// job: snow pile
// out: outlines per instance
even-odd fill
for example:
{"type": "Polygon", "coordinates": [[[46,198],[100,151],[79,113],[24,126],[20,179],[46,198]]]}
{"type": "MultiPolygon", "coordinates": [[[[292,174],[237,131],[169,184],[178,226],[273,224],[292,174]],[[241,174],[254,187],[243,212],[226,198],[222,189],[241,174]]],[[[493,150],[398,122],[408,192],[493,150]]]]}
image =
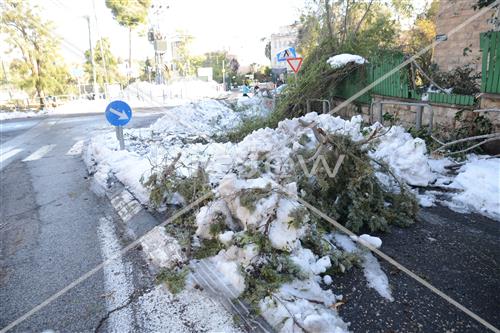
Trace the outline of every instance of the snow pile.
{"type": "Polygon", "coordinates": [[[459,211],[475,211],[495,219],[500,220],[500,158],[484,159],[480,159],[476,156],[472,156],[467,163],[460,168],[459,173],[449,187],[456,188],[464,190],[452,196],[452,200],[450,207],[459,211]]]}
{"type": "Polygon", "coordinates": [[[243,97],[238,98],[237,103],[237,110],[241,110],[245,112],[245,117],[262,117],[268,115],[272,108],[272,100],[270,99],[262,98],[257,96],[249,97],[243,97]]]}
{"type": "MultiPolygon", "coordinates": [[[[257,112],[263,114],[267,113],[268,109],[244,108],[238,112],[233,111],[225,103],[214,100],[200,100],[200,101],[176,107],[172,109],[148,128],[132,129],[124,128],[126,150],[120,151],[114,131],[93,137],[88,144],[84,158],[89,169],[101,186],[107,188],[107,179],[111,174],[128,187],[137,199],[144,204],[149,204],[149,193],[141,183],[141,179],[149,177],[153,167],[172,160],[178,153],[182,153],[182,159],[179,164],[185,164],[177,171],[187,175],[201,163],[206,165],[209,160],[217,159],[217,163],[212,164],[213,174],[220,174],[216,178],[220,179],[230,166],[232,144],[214,143],[212,137],[239,125],[242,120],[257,112]],[[226,163],[227,167],[220,167],[226,163]]],[[[263,103],[254,102],[257,106],[262,107],[263,103]]]]}
{"type": "MultiPolygon", "coordinates": [[[[370,129],[361,129],[362,117],[344,120],[339,117],[311,113],[299,119],[288,119],[280,122],[276,129],[265,128],[255,131],[238,144],[213,142],[210,136],[237,124],[242,112],[234,112],[222,103],[215,101],[203,101],[176,108],[147,129],[126,130],[126,145],[135,151],[118,151],[114,133],[94,138],[89,148],[88,162],[104,180],[106,174],[112,173],[129,188],[141,202],[147,203],[147,191],[140,182],[140,178],[149,176],[152,164],[170,164],[178,153],[182,153],[175,170],[179,175],[188,176],[201,164],[207,174],[214,193],[213,200],[200,207],[195,216],[196,230],[194,244],[202,244],[204,240],[219,240],[225,247],[212,260],[219,272],[240,293],[244,292],[248,279],[241,267],[255,267],[272,263],[266,252],[252,243],[241,242],[248,237],[262,237],[268,246],[299,268],[301,277],[282,284],[273,294],[260,300],[259,305],[264,316],[284,332],[295,326],[294,320],[309,331],[347,331],[347,326],[331,306],[340,299],[326,286],[332,282],[328,270],[333,265],[329,255],[318,255],[302,245],[302,241],[311,230],[308,214],[298,200],[298,188],[292,177],[294,168],[291,157],[303,148],[314,149],[317,143],[313,130],[302,125],[301,121],[317,123],[325,132],[347,135],[357,142],[365,139],[370,129]],[[214,235],[213,226],[221,223],[223,228],[214,235]]],[[[418,181],[423,184],[431,169],[425,162],[425,151],[417,141],[396,126],[387,136],[372,143],[370,147],[373,155],[383,159],[405,179],[418,181]],[[423,161],[417,171],[409,166],[416,161],[423,161]],[[398,152],[398,158],[390,156],[389,151],[398,152]]],[[[331,254],[341,248],[349,241],[351,251],[362,256],[368,283],[384,297],[391,299],[388,280],[374,257],[356,250],[356,246],[349,238],[340,241],[332,237],[328,247],[331,254]]],[[[379,239],[364,234],[361,239],[377,247],[381,245],[379,239]]]]}
{"type": "Polygon", "coordinates": [[[209,82],[197,80],[184,80],[166,84],[154,84],[147,82],[139,81],[131,84],[125,88],[123,94],[130,102],[136,106],[176,106],[181,105],[190,101],[206,98],[216,98],[226,95],[222,88],[222,86],[214,81],[209,82]]]}
{"type": "Polygon", "coordinates": [[[170,134],[183,135],[187,134],[203,136],[212,135],[235,126],[240,122],[239,115],[223,103],[210,99],[202,100],[172,109],[169,114],[161,118],[153,124],[149,129],[155,132],[163,134],[161,135],[170,134]]]}
{"type": "Polygon", "coordinates": [[[0,121],[18,118],[29,118],[43,116],[47,115],[47,111],[0,111],[0,121]]]}
{"type": "Polygon", "coordinates": [[[380,143],[376,149],[368,154],[372,157],[384,161],[390,165],[397,176],[401,178],[407,183],[411,185],[426,186],[435,180],[436,176],[432,171],[428,161],[426,144],[421,138],[414,138],[400,126],[396,126],[384,135],[379,138],[380,143]]]}
{"type": "Polygon", "coordinates": [[[345,53],[347,54],[341,54],[330,57],[327,61],[328,64],[334,69],[340,68],[344,66],[349,63],[353,62],[359,64],[363,64],[367,62],[368,61],[364,58],[358,55],[349,54],[345,53]]]}

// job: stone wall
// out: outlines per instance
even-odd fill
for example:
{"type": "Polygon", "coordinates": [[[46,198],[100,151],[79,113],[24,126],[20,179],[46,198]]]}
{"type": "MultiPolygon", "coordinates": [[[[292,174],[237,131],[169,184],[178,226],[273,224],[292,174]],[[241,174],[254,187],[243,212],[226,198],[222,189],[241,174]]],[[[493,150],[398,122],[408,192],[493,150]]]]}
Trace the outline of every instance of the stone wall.
{"type": "Polygon", "coordinates": [[[449,36],[449,32],[474,15],[479,13],[471,7],[477,2],[474,0],[440,0],[440,7],[436,23],[436,29],[437,35],[447,35],[448,39],[435,47],[433,57],[433,61],[437,63],[441,71],[448,71],[461,66],[471,64],[475,68],[477,72],[481,72],[481,61],[482,55],[480,49],[480,33],[491,30],[492,26],[487,21],[495,11],[491,10],[480,16],[474,19],[471,23],[466,25],[461,29],[449,36]],[[471,50],[464,57],[464,51],[465,47],[471,50]]]}
{"type": "MultiPolygon", "coordinates": [[[[483,93],[480,97],[480,109],[500,109],[500,94],[489,94],[483,93]]],[[[500,112],[480,112],[484,115],[489,118],[494,126],[494,132],[500,133],[500,112]]]]}
{"type": "MultiPolygon", "coordinates": [[[[474,107],[433,103],[427,103],[432,106],[433,114],[433,128],[452,129],[459,127],[462,123],[455,119],[457,112],[462,111],[464,114],[463,120],[471,119],[475,116],[474,107]]],[[[384,104],[383,109],[383,114],[388,113],[397,117],[399,124],[405,127],[415,127],[416,123],[416,113],[418,107],[414,106],[391,104],[384,104]]],[[[370,123],[380,120],[378,111],[374,105],[373,115],[370,116],[370,105],[359,105],[351,104],[336,113],[347,120],[355,115],[362,115],[365,122],[370,123]]],[[[391,98],[383,96],[372,95],[374,104],[379,101],[389,101],[415,103],[419,101],[409,99],[391,98]]],[[[495,132],[500,132],[500,113],[484,113],[492,121],[495,132]]],[[[483,103],[481,108],[492,107],[500,108],[500,96],[496,95],[496,100],[492,97],[483,103]]],[[[422,120],[422,126],[428,126],[430,123],[430,108],[424,108],[422,120]]],[[[332,107],[340,104],[342,100],[338,99],[333,101],[332,107]]]]}

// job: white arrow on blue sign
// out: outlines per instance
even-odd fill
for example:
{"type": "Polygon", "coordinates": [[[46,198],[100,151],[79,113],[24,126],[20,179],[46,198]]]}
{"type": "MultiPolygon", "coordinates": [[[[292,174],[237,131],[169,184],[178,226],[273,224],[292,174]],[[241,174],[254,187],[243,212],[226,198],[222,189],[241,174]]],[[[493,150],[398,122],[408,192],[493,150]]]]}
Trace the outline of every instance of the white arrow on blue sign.
{"type": "Polygon", "coordinates": [[[123,126],[127,124],[131,120],[132,116],[132,111],[130,106],[126,102],[119,100],[115,100],[109,104],[106,108],[105,113],[106,118],[111,125],[116,126],[123,126]]]}

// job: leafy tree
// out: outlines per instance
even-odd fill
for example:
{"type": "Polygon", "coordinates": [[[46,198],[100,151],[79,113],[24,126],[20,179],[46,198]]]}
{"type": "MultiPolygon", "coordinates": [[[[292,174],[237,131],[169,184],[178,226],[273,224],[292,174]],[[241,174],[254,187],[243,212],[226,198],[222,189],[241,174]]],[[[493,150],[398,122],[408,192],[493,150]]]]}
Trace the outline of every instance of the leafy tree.
{"type": "Polygon", "coordinates": [[[237,75],[240,65],[237,59],[236,58],[232,58],[229,65],[230,69],[232,75],[237,75]]]}
{"type": "MultiPolygon", "coordinates": [[[[436,34],[436,27],[435,23],[439,8],[439,0],[434,0],[426,11],[420,15],[418,15],[412,28],[403,37],[403,42],[405,46],[404,50],[407,54],[411,55],[415,54],[425,47],[429,45],[434,41],[436,34]]],[[[420,66],[426,73],[430,73],[432,69],[432,49],[416,59],[416,60],[420,66]]]]}
{"type": "Polygon", "coordinates": [[[272,80],[271,79],[271,68],[268,66],[263,66],[259,68],[259,69],[255,74],[255,79],[260,82],[264,82],[272,80]]]}
{"type": "Polygon", "coordinates": [[[268,41],[265,46],[265,55],[271,62],[272,57],[271,52],[271,41],[268,41]]]}
{"type": "Polygon", "coordinates": [[[0,31],[6,34],[6,41],[11,47],[10,51],[17,50],[21,57],[12,62],[10,68],[14,82],[21,88],[36,94],[40,104],[40,108],[44,108],[46,94],[61,94],[67,92],[72,81],[70,74],[58,54],[59,40],[52,35],[52,22],[43,19],[37,13],[37,7],[31,7],[26,1],[18,0],[2,0],[0,4],[0,8],[2,12],[0,19],[0,31]]]}
{"type": "Polygon", "coordinates": [[[194,38],[190,35],[186,34],[182,32],[177,32],[180,36],[179,40],[174,44],[174,57],[173,62],[177,71],[178,71],[181,76],[187,76],[194,75],[198,67],[200,67],[203,61],[203,58],[198,56],[198,57],[191,55],[190,47],[194,38]]]}
{"type": "MultiPolygon", "coordinates": [[[[106,81],[112,83],[114,82],[123,83],[125,80],[118,70],[119,61],[112,53],[110,47],[110,42],[108,38],[103,38],[96,42],[96,46],[94,46],[94,62],[96,69],[96,76],[98,84],[103,88],[106,81]],[[101,44],[98,48],[99,42],[101,44]]],[[[84,65],[84,70],[90,78],[92,74],[91,51],[86,49],[85,54],[86,61],[84,65]]]]}
{"type": "Polygon", "coordinates": [[[203,67],[213,67],[213,79],[220,83],[223,81],[223,64],[227,68],[230,62],[227,56],[227,52],[223,51],[218,51],[205,54],[205,58],[202,64],[203,67]]]}
{"type": "Polygon", "coordinates": [[[150,81],[151,78],[154,77],[154,68],[152,63],[150,59],[148,58],[147,57],[145,61],[140,61],[140,67],[141,71],[139,79],[142,81],[150,81]]]}
{"type": "Polygon", "coordinates": [[[151,0],[106,0],[106,5],[112,12],[114,17],[119,24],[129,29],[129,55],[128,64],[130,70],[132,61],[132,30],[138,26],[145,23],[147,18],[149,8],[151,4],[151,0]]]}

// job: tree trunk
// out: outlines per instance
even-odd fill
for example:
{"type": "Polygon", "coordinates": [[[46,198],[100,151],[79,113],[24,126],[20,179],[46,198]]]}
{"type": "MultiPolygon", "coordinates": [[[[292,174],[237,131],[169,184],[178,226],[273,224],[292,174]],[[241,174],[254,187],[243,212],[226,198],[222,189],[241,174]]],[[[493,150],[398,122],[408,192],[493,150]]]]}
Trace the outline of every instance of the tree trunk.
{"type": "Polygon", "coordinates": [[[132,27],[129,27],[129,49],[128,70],[127,76],[128,78],[128,82],[130,82],[131,74],[132,56],[132,27]]]}
{"type": "Polygon", "coordinates": [[[333,39],[333,34],[331,18],[330,13],[331,15],[330,9],[329,0],[325,0],[325,6],[326,22],[328,30],[329,37],[332,41],[333,39]]]}
{"type": "Polygon", "coordinates": [[[371,8],[373,1],[374,0],[370,0],[370,1],[366,10],[364,14],[358,23],[354,32],[354,38],[358,37],[357,36],[357,34],[363,22],[366,18],[371,8]]]}
{"type": "Polygon", "coordinates": [[[40,104],[40,110],[43,110],[45,107],[45,96],[42,83],[41,72],[40,60],[35,57],[36,68],[36,72],[35,89],[36,89],[40,104]]]}
{"type": "Polygon", "coordinates": [[[349,9],[349,0],[346,0],[346,7],[344,19],[343,29],[343,33],[342,42],[343,42],[346,40],[347,36],[348,23],[349,9]]]}

